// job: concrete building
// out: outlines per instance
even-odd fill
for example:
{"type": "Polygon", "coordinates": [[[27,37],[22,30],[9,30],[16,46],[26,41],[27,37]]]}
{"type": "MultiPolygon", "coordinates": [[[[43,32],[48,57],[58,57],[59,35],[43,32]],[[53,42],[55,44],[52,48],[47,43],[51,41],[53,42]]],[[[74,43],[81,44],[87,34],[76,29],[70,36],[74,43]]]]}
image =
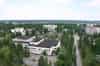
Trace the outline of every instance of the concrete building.
{"type": "Polygon", "coordinates": [[[23,47],[26,47],[27,45],[28,49],[29,47],[30,53],[39,54],[43,53],[45,50],[48,55],[52,55],[57,48],[60,47],[61,42],[58,40],[53,40],[49,39],[51,40],[42,38],[40,39],[36,39],[36,37],[34,36],[32,37],[21,37],[23,38],[19,37],[15,38],[14,37],[13,42],[15,42],[15,44],[22,44],[23,47]]]}
{"type": "Polygon", "coordinates": [[[86,33],[91,35],[96,34],[100,34],[100,25],[92,24],[87,24],[87,27],[86,25],[85,31],[86,33]]]}
{"type": "Polygon", "coordinates": [[[11,32],[16,34],[17,33],[22,33],[20,34],[24,36],[25,34],[26,36],[26,32],[24,28],[13,28],[15,29],[11,29],[11,32]]]}
{"type": "Polygon", "coordinates": [[[57,27],[57,25],[43,25],[43,27],[48,29],[48,31],[55,31],[55,30],[57,27]]]}

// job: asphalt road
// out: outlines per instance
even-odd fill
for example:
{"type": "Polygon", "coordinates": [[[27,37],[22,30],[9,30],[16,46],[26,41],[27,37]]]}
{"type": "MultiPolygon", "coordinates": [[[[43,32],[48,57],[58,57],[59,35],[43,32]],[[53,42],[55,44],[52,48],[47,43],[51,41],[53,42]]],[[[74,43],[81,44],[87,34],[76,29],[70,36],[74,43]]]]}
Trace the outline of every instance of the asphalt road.
{"type": "Polygon", "coordinates": [[[76,66],[82,66],[82,61],[79,48],[78,47],[78,43],[80,42],[78,42],[80,38],[79,37],[77,34],[74,34],[74,44],[76,52],[76,66]]]}

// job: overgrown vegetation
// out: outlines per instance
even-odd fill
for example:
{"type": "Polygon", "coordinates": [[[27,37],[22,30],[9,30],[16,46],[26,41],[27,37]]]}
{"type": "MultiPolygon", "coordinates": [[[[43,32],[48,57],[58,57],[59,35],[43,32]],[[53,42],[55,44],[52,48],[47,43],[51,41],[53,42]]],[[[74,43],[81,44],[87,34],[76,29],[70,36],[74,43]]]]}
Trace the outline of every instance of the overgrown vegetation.
{"type": "Polygon", "coordinates": [[[82,35],[81,33],[80,38],[80,44],[79,49],[80,47],[81,54],[83,65],[84,66],[95,66],[96,61],[95,60],[95,56],[96,58],[95,53],[95,46],[93,44],[93,37],[91,36],[89,36],[85,34],[82,35]]]}
{"type": "Polygon", "coordinates": [[[24,51],[22,45],[20,44],[16,45],[13,43],[11,38],[9,34],[5,35],[3,39],[0,40],[0,66],[22,66],[23,64],[24,51]]]}
{"type": "Polygon", "coordinates": [[[62,42],[62,46],[59,52],[57,59],[58,59],[55,65],[56,66],[72,66],[72,65],[74,61],[73,60],[73,54],[72,53],[73,49],[72,51],[73,45],[73,34],[70,32],[64,32],[62,37],[61,44],[62,42]]]}

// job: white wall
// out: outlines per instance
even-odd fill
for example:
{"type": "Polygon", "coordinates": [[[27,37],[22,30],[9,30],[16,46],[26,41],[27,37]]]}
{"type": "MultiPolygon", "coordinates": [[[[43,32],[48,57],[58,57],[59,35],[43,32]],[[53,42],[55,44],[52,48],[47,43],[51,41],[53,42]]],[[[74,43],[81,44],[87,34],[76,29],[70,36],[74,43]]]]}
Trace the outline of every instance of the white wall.
{"type": "Polygon", "coordinates": [[[87,34],[92,34],[90,35],[96,34],[100,34],[100,27],[86,27],[85,31],[86,31],[87,34]]]}
{"type": "Polygon", "coordinates": [[[49,53],[50,55],[49,51],[50,49],[49,48],[45,48],[39,47],[29,46],[30,52],[35,54],[39,54],[44,53],[42,52],[46,50],[48,55],[49,53]]]}
{"type": "Polygon", "coordinates": [[[10,32],[14,33],[19,32],[23,35],[26,35],[26,32],[24,28],[15,28],[10,30],[12,31],[10,32]]]}
{"type": "Polygon", "coordinates": [[[48,55],[52,55],[52,51],[56,50],[59,46],[60,48],[61,42],[59,41],[57,45],[58,46],[54,46],[50,48],[46,48],[40,47],[29,46],[30,50],[31,53],[40,54],[44,51],[46,51],[48,55]]]}

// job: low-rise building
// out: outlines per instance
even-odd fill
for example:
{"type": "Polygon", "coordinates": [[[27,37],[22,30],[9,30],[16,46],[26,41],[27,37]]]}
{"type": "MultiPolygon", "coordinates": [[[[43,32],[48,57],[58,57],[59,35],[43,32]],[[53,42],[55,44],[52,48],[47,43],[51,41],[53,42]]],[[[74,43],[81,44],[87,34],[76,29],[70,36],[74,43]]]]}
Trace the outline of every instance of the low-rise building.
{"type": "Polygon", "coordinates": [[[20,34],[24,36],[25,34],[26,36],[26,32],[24,28],[13,28],[15,29],[11,29],[11,32],[16,34],[17,33],[22,33],[20,34]]]}
{"type": "Polygon", "coordinates": [[[38,44],[39,45],[29,44],[29,46],[31,53],[40,54],[44,52],[42,51],[47,51],[45,52],[49,55],[53,55],[56,49],[60,47],[60,41],[56,40],[44,40],[44,41],[38,44]]]}
{"type": "Polygon", "coordinates": [[[48,29],[48,31],[55,31],[55,30],[57,27],[57,25],[43,25],[43,27],[48,29]]]}
{"type": "Polygon", "coordinates": [[[24,38],[18,37],[13,39],[13,40],[15,43],[16,44],[22,44],[23,47],[27,47],[26,46],[29,48],[30,52],[30,53],[39,54],[43,53],[45,50],[48,55],[52,55],[56,49],[60,47],[60,43],[61,44],[59,40],[46,39],[44,38],[38,39],[37,40],[35,36],[32,37],[31,37],[27,38],[29,37],[24,38]]]}

